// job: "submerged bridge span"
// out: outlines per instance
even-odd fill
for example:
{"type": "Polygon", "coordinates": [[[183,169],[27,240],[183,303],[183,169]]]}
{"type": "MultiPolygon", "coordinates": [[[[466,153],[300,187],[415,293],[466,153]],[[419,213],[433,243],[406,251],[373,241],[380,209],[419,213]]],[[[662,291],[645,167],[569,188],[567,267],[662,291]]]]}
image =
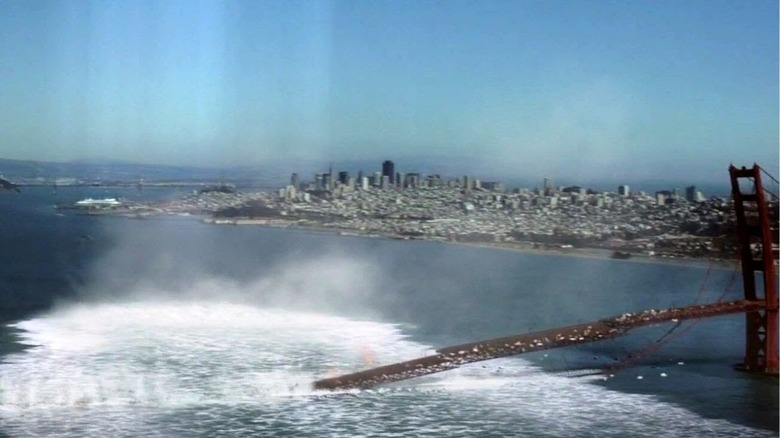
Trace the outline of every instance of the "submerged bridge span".
{"type": "Polygon", "coordinates": [[[657,310],[653,309],[601,319],[593,322],[463,344],[437,349],[436,354],[408,361],[396,363],[314,382],[314,389],[339,389],[366,388],[381,384],[399,381],[450,370],[465,364],[526,353],[587,343],[619,337],[634,328],[666,322],[673,322],[690,319],[697,319],[739,313],[759,311],[765,307],[764,301],[742,300],[736,301],[657,310]]]}
{"type": "Polygon", "coordinates": [[[437,350],[434,355],[313,382],[315,389],[365,388],[380,384],[398,381],[449,370],[465,364],[530,352],[581,344],[618,337],[634,328],[669,321],[704,318],[736,313],[746,313],[746,346],[745,361],[741,368],[745,371],[777,375],[780,367],[778,363],[778,299],[776,262],[780,249],[780,213],[778,209],[778,195],[763,187],[762,175],[766,175],[776,183],[780,183],[755,163],[752,168],[729,166],[740,259],[743,276],[744,300],[640,312],[601,319],[594,322],[458,345],[437,350]],[[761,288],[755,279],[760,276],[762,280],[761,288]]]}

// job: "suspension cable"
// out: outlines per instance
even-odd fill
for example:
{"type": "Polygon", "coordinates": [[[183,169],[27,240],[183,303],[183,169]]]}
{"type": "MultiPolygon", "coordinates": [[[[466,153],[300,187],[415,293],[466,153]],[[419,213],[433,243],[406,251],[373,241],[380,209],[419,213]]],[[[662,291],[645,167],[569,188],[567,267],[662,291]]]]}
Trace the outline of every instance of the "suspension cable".
{"type": "MultiPolygon", "coordinates": [[[[775,184],[776,185],[780,186],[780,182],[775,178],[768,172],[763,168],[760,166],[758,166],[762,173],[771,179],[775,184]]],[[[768,188],[764,187],[765,192],[770,195],[773,199],[778,200],[778,195],[774,193],[770,190],[768,188]]]]}
{"type": "MultiPolygon", "coordinates": [[[[683,321],[679,321],[654,343],[649,345],[638,352],[629,355],[617,364],[608,366],[606,370],[613,371],[618,371],[627,367],[639,360],[656,352],[675,339],[684,335],[694,328],[703,319],[697,319],[692,321],[680,331],[674,332],[683,325],[683,321]]],[[[731,290],[739,267],[739,263],[735,263],[735,267],[729,280],[724,289],[724,291],[715,302],[721,302],[731,290]]]]}
{"type": "MultiPolygon", "coordinates": [[[[702,319],[696,319],[679,331],[676,330],[683,325],[683,321],[679,321],[671,328],[653,343],[636,353],[632,354],[618,363],[607,367],[607,369],[616,371],[624,368],[642,358],[654,353],[673,340],[685,334],[695,327],[702,319]]],[[[720,303],[731,291],[739,270],[740,264],[739,260],[735,259],[731,275],[716,303],[720,303]]],[[[702,296],[709,280],[713,265],[711,260],[705,277],[693,302],[692,305],[696,304],[702,296]]],[[[769,178],[776,183],[779,182],[772,175],[768,174],[764,169],[759,167],[769,178]]],[[[764,187],[764,190],[776,199],[778,197],[764,187]]],[[[738,254],[741,253],[741,242],[737,242],[739,251],[738,254]]],[[[755,182],[752,178],[748,179],[753,182],[753,191],[756,187],[755,182]]]]}
{"type": "MultiPolygon", "coordinates": [[[[654,353],[673,340],[685,334],[695,327],[702,319],[697,319],[685,326],[680,332],[675,331],[683,325],[683,321],[679,321],[671,328],[653,343],[634,354],[630,354],[624,359],[617,364],[608,366],[607,369],[611,371],[617,371],[626,367],[642,358],[654,353]]],[[[722,302],[731,290],[737,275],[740,265],[739,259],[735,259],[731,275],[725,287],[723,292],[716,301],[716,303],[722,302]]],[[[709,281],[713,266],[713,260],[710,261],[705,277],[693,302],[691,305],[695,305],[702,296],[709,281]]]]}
{"type": "Polygon", "coordinates": [[[763,168],[760,166],[758,166],[761,171],[773,181],[777,184],[780,185],[780,182],[776,179],[768,172],[763,168]]]}

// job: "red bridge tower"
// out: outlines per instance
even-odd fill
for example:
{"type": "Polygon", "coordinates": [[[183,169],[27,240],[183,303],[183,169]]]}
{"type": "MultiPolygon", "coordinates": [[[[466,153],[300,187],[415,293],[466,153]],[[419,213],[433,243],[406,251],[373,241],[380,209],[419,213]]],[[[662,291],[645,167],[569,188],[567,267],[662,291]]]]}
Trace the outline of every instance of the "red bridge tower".
{"type": "Polygon", "coordinates": [[[755,163],[752,168],[736,168],[732,164],[729,168],[736,219],[744,288],[744,296],[746,300],[761,301],[765,304],[763,309],[746,313],[746,350],[744,363],[739,367],[747,371],[778,375],[778,306],[777,275],[775,263],[778,253],[778,213],[776,201],[770,209],[767,202],[765,190],[761,178],[762,169],[755,163]],[[756,272],[761,272],[762,288],[757,287],[756,272]]]}

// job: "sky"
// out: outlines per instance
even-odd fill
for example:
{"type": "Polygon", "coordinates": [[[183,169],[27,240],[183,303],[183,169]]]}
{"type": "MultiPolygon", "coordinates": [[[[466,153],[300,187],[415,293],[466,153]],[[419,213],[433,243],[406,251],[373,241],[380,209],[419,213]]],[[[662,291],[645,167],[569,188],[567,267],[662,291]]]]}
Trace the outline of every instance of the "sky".
{"type": "Polygon", "coordinates": [[[725,180],[727,164],[748,165],[757,162],[778,175],[778,1],[657,0],[365,1],[86,1],[5,0],[0,3],[0,158],[47,161],[104,160],[187,166],[229,166],[308,161],[393,160],[408,167],[416,160],[465,162],[472,173],[628,180],[672,176],[706,180],[725,180]]]}

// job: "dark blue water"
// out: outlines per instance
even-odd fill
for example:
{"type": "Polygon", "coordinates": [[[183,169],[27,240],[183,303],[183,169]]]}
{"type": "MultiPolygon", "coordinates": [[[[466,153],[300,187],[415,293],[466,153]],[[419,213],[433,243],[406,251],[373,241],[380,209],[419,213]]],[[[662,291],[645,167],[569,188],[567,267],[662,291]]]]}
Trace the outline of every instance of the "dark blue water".
{"type": "Polygon", "coordinates": [[[406,242],[247,226],[217,226],[186,219],[135,219],[81,216],[53,206],[87,197],[163,198],[183,194],[165,190],[51,188],[28,188],[21,194],[0,195],[0,315],[3,319],[0,374],[0,426],[13,435],[153,434],[190,436],[194,434],[392,435],[669,436],[778,435],[778,381],[732,371],[743,355],[744,317],[740,315],[701,321],[675,329],[662,349],[653,349],[672,327],[667,325],[638,330],[621,339],[487,363],[377,392],[327,396],[300,391],[312,380],[335,370],[349,371],[380,363],[412,358],[430,348],[598,319],[628,311],[689,305],[698,297],[701,302],[740,298],[741,284],[736,270],[521,253],[430,242],[406,242]],[[631,365],[604,376],[586,376],[617,363],[631,365]]]}

